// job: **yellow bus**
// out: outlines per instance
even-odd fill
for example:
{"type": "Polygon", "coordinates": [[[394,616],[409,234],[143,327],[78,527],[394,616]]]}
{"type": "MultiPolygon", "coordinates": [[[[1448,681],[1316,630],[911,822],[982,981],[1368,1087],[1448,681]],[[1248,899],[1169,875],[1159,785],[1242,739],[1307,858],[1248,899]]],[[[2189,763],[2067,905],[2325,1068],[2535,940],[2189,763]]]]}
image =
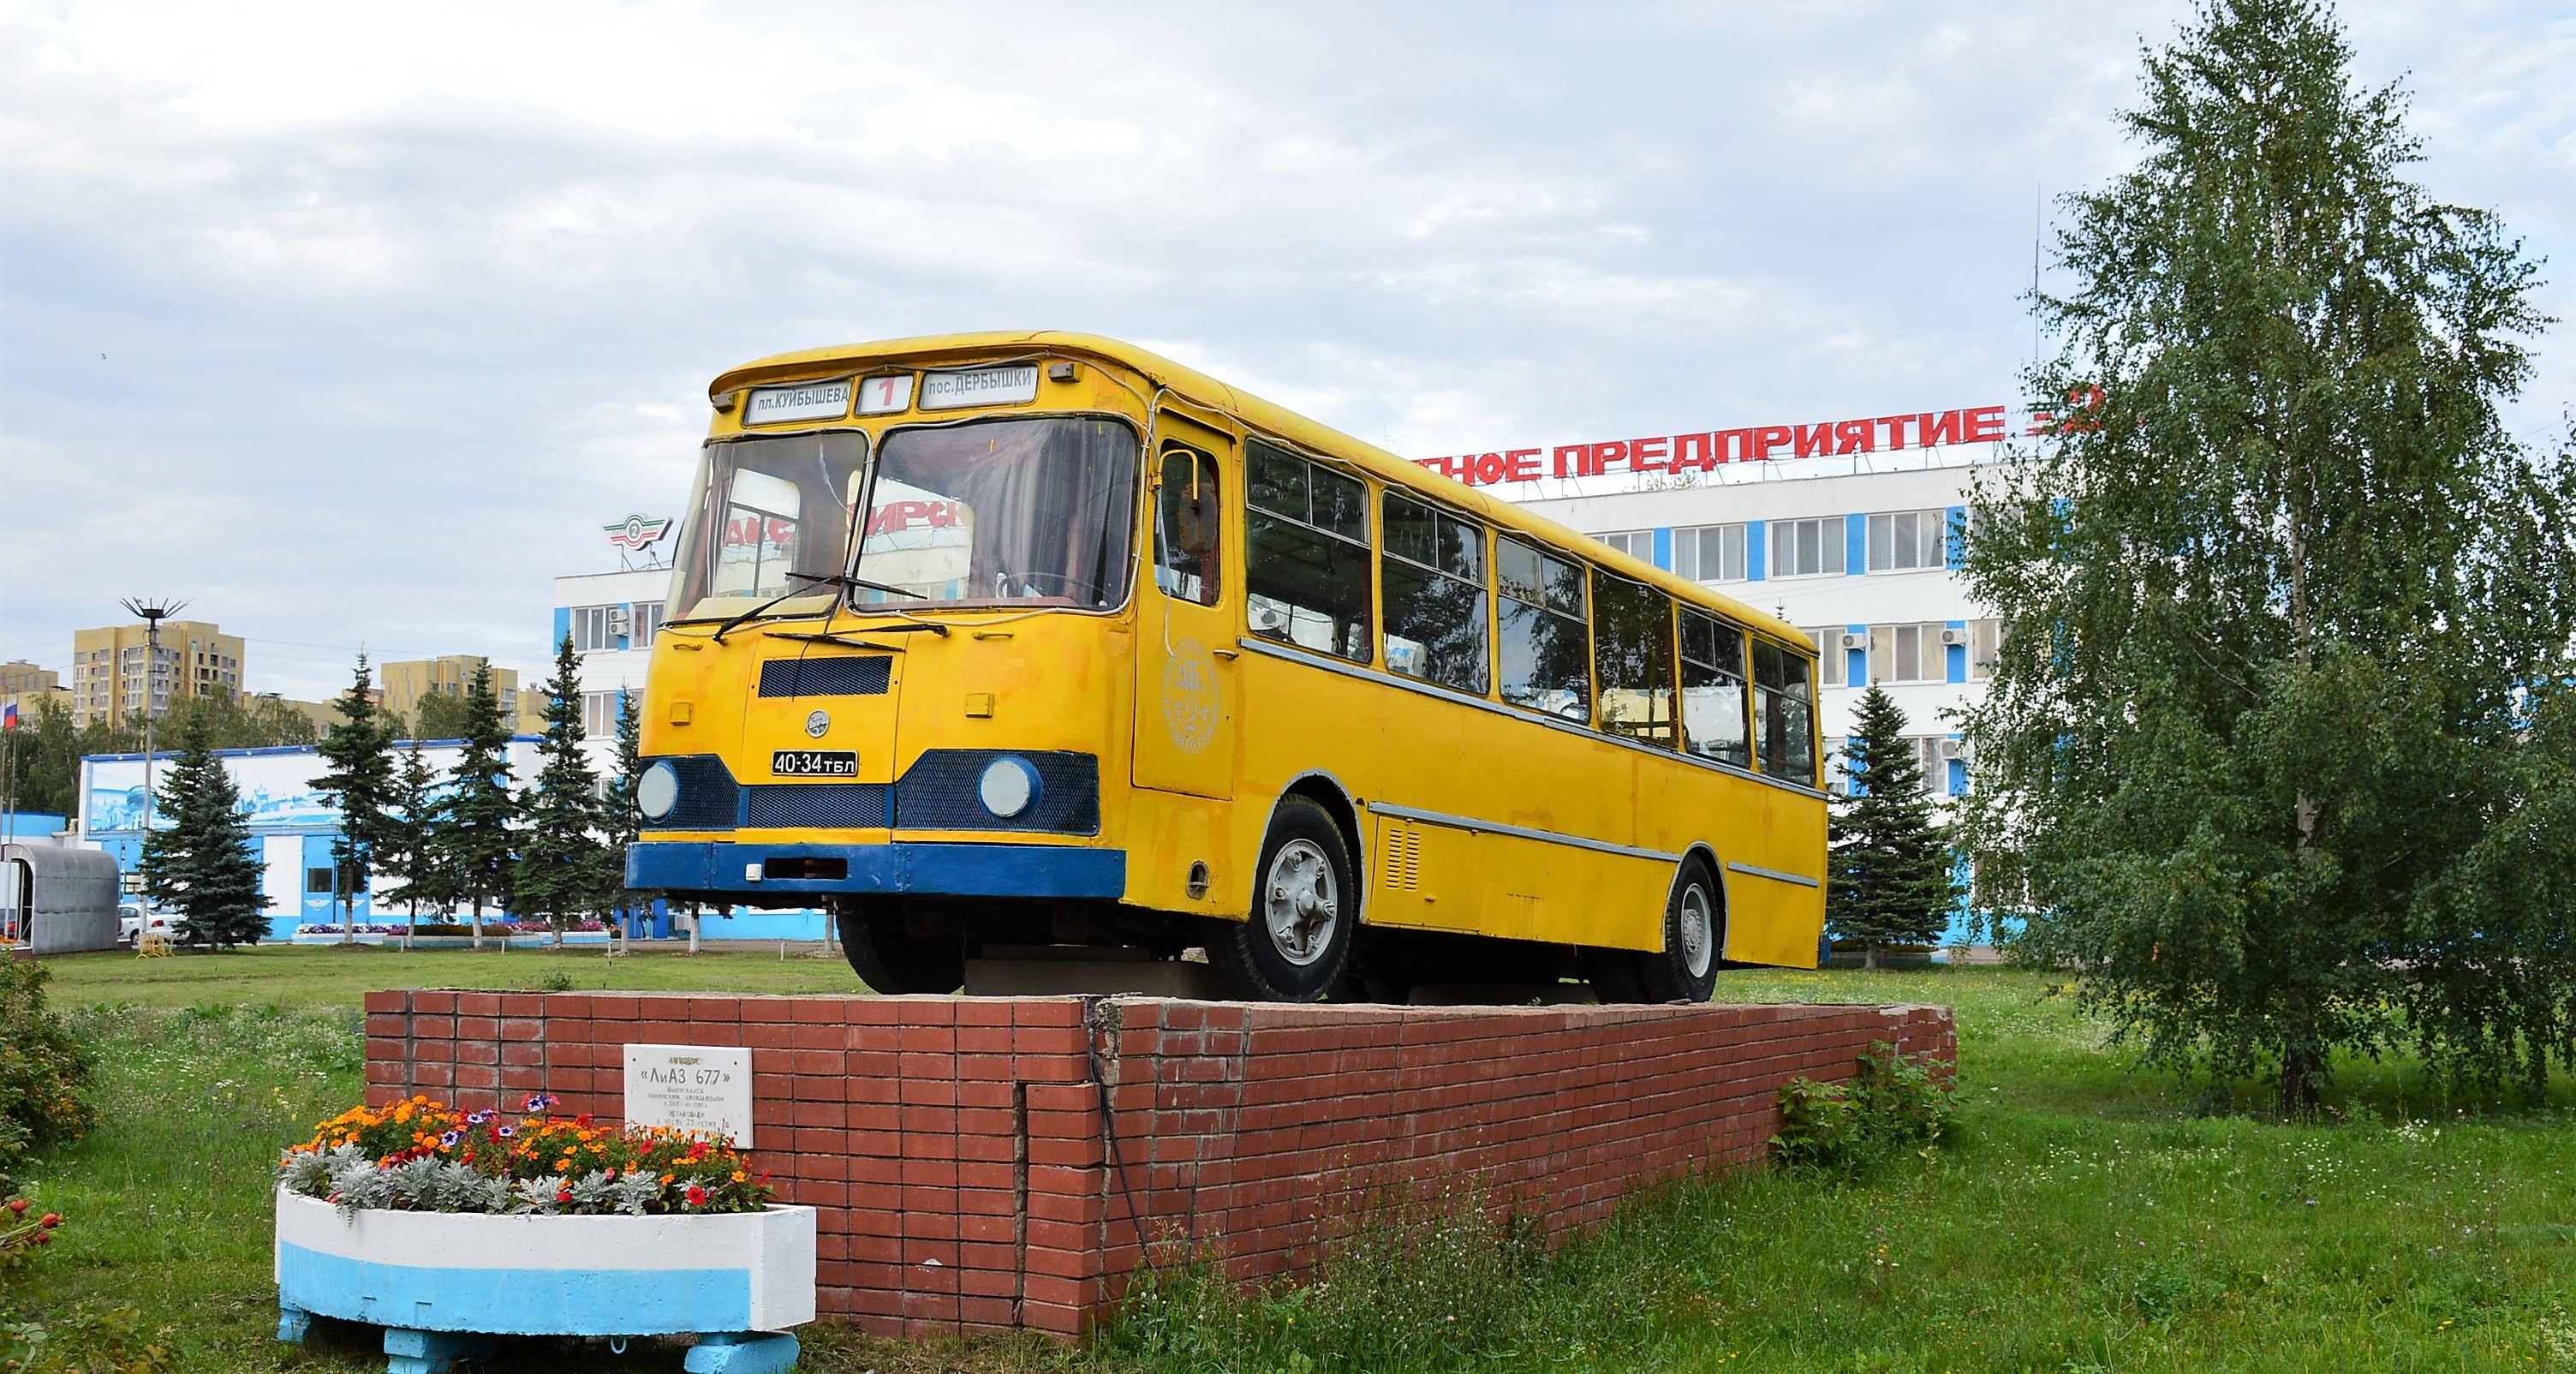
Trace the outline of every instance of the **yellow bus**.
{"type": "Polygon", "coordinates": [[[1420,985],[1587,978],[1604,1000],[1705,1000],[1723,963],[1814,966],[1821,932],[1826,843],[1811,639],[1785,622],[1153,354],[1104,337],[982,332],[783,353],[722,374],[643,700],[640,840],[628,851],[628,884],[691,902],[830,909],[859,977],[879,991],[951,992],[970,960],[1081,946],[1170,959],[1196,948],[1245,999],[1403,998],[1420,985]]]}

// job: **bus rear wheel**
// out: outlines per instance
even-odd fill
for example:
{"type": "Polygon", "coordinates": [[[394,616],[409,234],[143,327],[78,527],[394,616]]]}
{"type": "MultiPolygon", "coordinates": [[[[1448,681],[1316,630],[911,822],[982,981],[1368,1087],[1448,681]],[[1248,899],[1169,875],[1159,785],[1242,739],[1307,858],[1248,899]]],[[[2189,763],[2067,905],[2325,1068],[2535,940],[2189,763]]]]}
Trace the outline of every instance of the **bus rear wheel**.
{"type": "Polygon", "coordinates": [[[1581,962],[1586,977],[1602,1002],[1703,1003],[1711,999],[1725,941],[1723,896],[1702,860],[1691,858],[1683,864],[1668,895],[1661,951],[1587,949],[1581,962]]]}
{"type": "Polygon", "coordinates": [[[1286,797],[1274,816],[1257,865],[1252,907],[1245,922],[1228,922],[1210,937],[1210,963],[1237,993],[1248,1000],[1302,1002],[1318,1000],[1340,980],[1349,961],[1357,920],[1358,898],[1348,851],[1338,827],[1321,806],[1301,796],[1286,797]]]}
{"type": "Polygon", "coordinates": [[[920,937],[909,932],[902,910],[888,903],[862,901],[840,904],[835,912],[836,927],[848,962],[862,982],[879,994],[931,993],[942,994],[958,991],[963,981],[964,943],[957,935],[920,937]]]}

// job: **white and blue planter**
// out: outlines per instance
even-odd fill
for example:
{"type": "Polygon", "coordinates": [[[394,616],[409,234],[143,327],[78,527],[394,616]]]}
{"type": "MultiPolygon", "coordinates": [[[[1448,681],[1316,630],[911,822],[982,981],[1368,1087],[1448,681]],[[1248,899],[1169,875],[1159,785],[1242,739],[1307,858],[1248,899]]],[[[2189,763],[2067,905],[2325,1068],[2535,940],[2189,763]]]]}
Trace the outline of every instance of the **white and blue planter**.
{"type": "Polygon", "coordinates": [[[477,1356],[499,1335],[646,1336],[697,1333],[684,1367],[692,1374],[771,1374],[793,1368],[799,1347],[789,1329],[815,1317],[816,1213],[811,1207],[774,1206],[757,1213],[635,1216],[502,1215],[353,1210],[281,1189],[277,1193],[275,1272],[280,1292],[280,1340],[300,1341],[313,1314],[384,1327],[389,1374],[444,1374],[457,1359],[477,1356]]]}

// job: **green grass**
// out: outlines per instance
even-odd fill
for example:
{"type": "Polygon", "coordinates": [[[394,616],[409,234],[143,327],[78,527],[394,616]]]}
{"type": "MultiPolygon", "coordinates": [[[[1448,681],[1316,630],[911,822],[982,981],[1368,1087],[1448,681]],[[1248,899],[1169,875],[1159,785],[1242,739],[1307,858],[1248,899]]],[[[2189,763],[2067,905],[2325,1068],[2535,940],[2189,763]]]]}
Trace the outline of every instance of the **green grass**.
{"type": "MultiPolygon", "coordinates": [[[[1608,1228],[1548,1252],[1436,1210],[1401,1244],[1384,1227],[1363,1231],[1326,1289],[1238,1299],[1179,1277],[1113,1337],[1074,1351],[1023,1338],[905,1346],[813,1330],[805,1368],[818,1374],[945,1370],[1300,1370],[1341,1368],[1966,1370],[1983,1369],[2576,1370],[2576,1110],[2563,1083],[2547,1103],[2451,1102],[2409,1064],[2345,1066],[2331,1101],[2343,1122],[2305,1126],[2210,1112],[2210,1095],[2124,1072],[2099,1035],[2025,972],[1730,974],[1719,995],[1740,1000],[1943,1001],[1957,1007],[1962,1041],[1958,1126],[1948,1146],[1853,1183],[1754,1174],[1674,1188],[1629,1208],[1608,1228]]],[[[561,969],[580,987],[847,990],[843,965],[769,953],[630,957],[266,950],[225,957],[57,960],[56,1001],[75,1013],[102,1048],[101,1128],[30,1172],[42,1201],[70,1218],[61,1240],[7,1297],[42,1310],[82,1299],[135,1302],[174,1327],[191,1370],[380,1369],[349,1337],[300,1350],[273,1343],[266,1170],[277,1149],[359,1093],[354,1010],[369,986],[523,987],[561,969]]],[[[529,1345],[506,1358],[505,1369],[676,1370],[676,1352],[643,1348],[625,1358],[529,1345]]]]}
{"type": "Polygon", "coordinates": [[[399,987],[522,989],[538,987],[552,974],[569,979],[576,990],[719,991],[750,993],[847,993],[863,990],[843,959],[813,957],[811,945],[790,945],[783,960],[776,945],[753,942],[739,949],[704,948],[697,956],[663,950],[612,958],[596,948],[412,951],[369,946],[260,946],[221,954],[187,953],[149,960],[113,951],[52,959],[51,995],[58,1006],[98,1002],[165,1008],[202,1006],[355,1007],[368,990],[399,987]]]}

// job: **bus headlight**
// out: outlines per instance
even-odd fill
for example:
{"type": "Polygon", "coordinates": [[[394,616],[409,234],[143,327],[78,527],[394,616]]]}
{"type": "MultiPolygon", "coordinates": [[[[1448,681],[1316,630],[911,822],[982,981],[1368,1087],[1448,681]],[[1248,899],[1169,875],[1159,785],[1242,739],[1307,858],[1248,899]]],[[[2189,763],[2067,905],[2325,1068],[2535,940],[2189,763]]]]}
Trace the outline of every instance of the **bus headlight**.
{"type": "Polygon", "coordinates": [[[1036,798],[1040,782],[1032,764],[1018,757],[1004,757],[993,761],[982,772],[978,787],[979,799],[986,810],[997,818],[1013,818],[1025,812],[1036,798]]]}
{"type": "Polygon", "coordinates": [[[635,795],[638,808],[645,819],[658,822],[670,815],[677,803],[679,792],[679,780],[676,768],[666,759],[655,763],[644,771],[637,782],[635,795]]]}

